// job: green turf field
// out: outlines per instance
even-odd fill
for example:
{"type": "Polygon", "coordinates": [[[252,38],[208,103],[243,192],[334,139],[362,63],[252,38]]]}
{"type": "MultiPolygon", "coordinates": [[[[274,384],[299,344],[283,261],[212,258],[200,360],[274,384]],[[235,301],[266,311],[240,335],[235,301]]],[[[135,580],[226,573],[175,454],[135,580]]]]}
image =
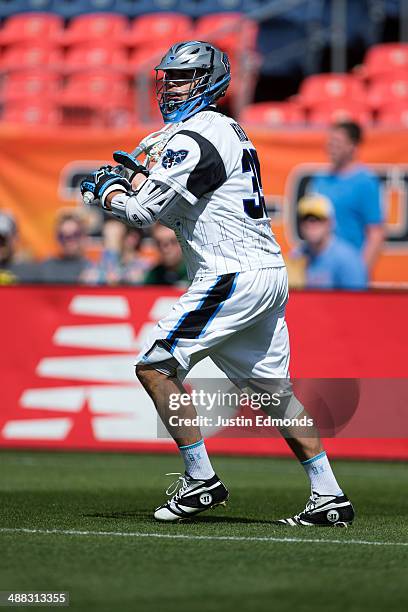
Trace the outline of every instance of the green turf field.
{"type": "Polygon", "coordinates": [[[114,612],[168,612],[184,610],[198,612],[327,610],[331,611],[404,611],[408,609],[408,469],[406,464],[388,463],[336,462],[336,474],[356,506],[358,519],[351,529],[281,528],[269,524],[271,519],[289,515],[301,509],[308,495],[307,481],[302,469],[294,460],[254,458],[214,458],[215,468],[229,486],[231,494],[228,508],[213,510],[192,522],[168,525],[158,524],[151,518],[152,509],[162,501],[164,489],[171,481],[164,473],[182,470],[179,457],[109,454],[76,454],[21,452],[0,452],[0,590],[64,590],[70,592],[72,610],[114,612]]]}

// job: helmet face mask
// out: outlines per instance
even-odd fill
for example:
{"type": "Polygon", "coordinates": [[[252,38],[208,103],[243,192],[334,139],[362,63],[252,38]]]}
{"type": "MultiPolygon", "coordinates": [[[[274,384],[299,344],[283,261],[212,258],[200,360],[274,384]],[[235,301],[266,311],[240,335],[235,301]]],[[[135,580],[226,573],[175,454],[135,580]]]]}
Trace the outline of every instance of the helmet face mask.
{"type": "Polygon", "coordinates": [[[209,43],[198,41],[190,41],[173,45],[156,68],[156,96],[165,122],[178,122],[184,120],[212,104],[225,93],[231,79],[229,63],[227,55],[209,43]]]}
{"type": "Polygon", "coordinates": [[[156,96],[158,100],[160,108],[167,114],[171,114],[179,109],[187,101],[197,100],[205,91],[207,87],[209,73],[203,69],[195,68],[196,69],[157,71],[156,76],[156,96]]]}

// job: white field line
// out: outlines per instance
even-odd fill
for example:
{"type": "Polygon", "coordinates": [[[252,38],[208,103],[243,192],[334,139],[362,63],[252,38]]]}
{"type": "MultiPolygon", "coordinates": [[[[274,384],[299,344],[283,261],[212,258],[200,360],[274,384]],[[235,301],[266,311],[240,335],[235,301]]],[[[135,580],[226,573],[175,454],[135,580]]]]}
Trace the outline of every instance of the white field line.
{"type": "Polygon", "coordinates": [[[384,546],[408,546],[408,542],[371,541],[350,539],[349,540],[331,539],[307,538],[244,536],[222,536],[178,534],[145,533],[141,532],[119,532],[97,531],[64,530],[56,529],[3,528],[0,528],[0,533],[16,533],[27,534],[56,535],[87,537],[96,537],[103,536],[133,538],[148,538],[189,540],[196,541],[202,540],[209,541],[261,542],[292,543],[344,544],[353,545],[384,546]]]}

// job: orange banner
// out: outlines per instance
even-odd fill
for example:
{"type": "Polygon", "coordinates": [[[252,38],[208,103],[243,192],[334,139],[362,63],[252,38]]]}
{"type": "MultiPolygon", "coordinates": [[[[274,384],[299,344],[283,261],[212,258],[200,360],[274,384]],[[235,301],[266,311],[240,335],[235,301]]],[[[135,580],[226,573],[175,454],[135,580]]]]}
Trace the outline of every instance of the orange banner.
{"type": "MultiPolygon", "coordinates": [[[[0,208],[15,211],[23,246],[30,248],[36,257],[44,257],[54,250],[53,232],[56,212],[61,206],[79,205],[78,186],[81,179],[89,170],[111,160],[111,153],[116,149],[132,150],[143,137],[158,126],[136,128],[130,131],[116,130],[102,131],[88,128],[62,129],[45,128],[41,130],[17,126],[3,126],[0,130],[2,146],[0,152],[0,208]]],[[[257,148],[261,163],[264,190],[274,229],[285,254],[294,247],[298,240],[296,221],[296,202],[304,190],[308,177],[327,162],[324,148],[326,133],[294,130],[271,131],[248,129],[249,134],[257,148]]],[[[387,219],[386,240],[382,254],[375,268],[373,279],[381,283],[408,283],[408,131],[371,130],[367,132],[360,158],[378,173],[382,186],[383,204],[387,219]]]]}

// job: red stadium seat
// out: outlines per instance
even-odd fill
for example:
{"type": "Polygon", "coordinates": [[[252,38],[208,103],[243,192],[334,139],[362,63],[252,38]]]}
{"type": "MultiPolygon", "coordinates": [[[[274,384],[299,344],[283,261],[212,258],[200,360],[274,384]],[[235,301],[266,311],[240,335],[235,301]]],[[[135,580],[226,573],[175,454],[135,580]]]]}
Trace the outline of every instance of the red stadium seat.
{"type": "Polygon", "coordinates": [[[164,47],[168,47],[177,42],[187,40],[192,36],[192,22],[190,18],[184,15],[175,13],[158,13],[144,15],[135,19],[132,24],[127,38],[129,46],[140,49],[143,47],[156,47],[158,42],[164,47]]]}
{"type": "Polygon", "coordinates": [[[73,19],[63,36],[61,41],[64,45],[69,46],[82,43],[105,41],[109,44],[125,45],[128,29],[128,21],[126,17],[122,15],[111,13],[91,13],[78,16],[73,19]]]}
{"type": "Polygon", "coordinates": [[[322,125],[326,126],[339,121],[355,121],[363,125],[370,124],[372,119],[368,105],[361,102],[355,102],[351,100],[344,100],[342,101],[324,101],[319,105],[314,106],[309,115],[308,122],[314,125],[322,125]]]}
{"type": "Polygon", "coordinates": [[[52,101],[44,99],[33,98],[18,101],[14,100],[5,103],[3,107],[3,111],[1,115],[1,121],[9,123],[18,123],[35,126],[56,125],[60,123],[60,115],[56,106],[52,101]]]}
{"type": "Polygon", "coordinates": [[[257,24],[240,13],[232,13],[220,13],[201,17],[197,22],[195,32],[195,36],[196,40],[207,40],[215,44],[229,54],[234,55],[238,49],[255,49],[258,30],[257,24]]]}
{"type": "Polygon", "coordinates": [[[64,70],[68,73],[80,70],[85,70],[93,68],[110,68],[117,71],[121,70],[125,72],[127,69],[127,54],[123,47],[118,47],[117,45],[102,41],[91,44],[80,44],[69,49],[66,56],[64,64],[64,70]]]}
{"type": "Polygon", "coordinates": [[[388,74],[393,73],[394,75],[398,72],[408,72],[408,43],[386,43],[373,46],[368,50],[363,64],[362,73],[365,78],[371,79],[388,74]]]}
{"type": "Polygon", "coordinates": [[[38,67],[46,67],[53,68],[57,70],[62,67],[63,57],[62,52],[59,47],[48,43],[43,44],[39,42],[35,45],[22,44],[9,47],[0,58],[0,72],[38,67]]]}
{"type": "Polygon", "coordinates": [[[12,72],[6,75],[3,86],[0,92],[0,100],[7,100],[29,98],[36,96],[40,96],[46,98],[51,98],[57,94],[61,86],[61,77],[60,73],[52,69],[46,70],[42,68],[33,68],[35,69],[21,70],[12,72]]]}
{"type": "Polygon", "coordinates": [[[101,69],[99,70],[84,71],[72,74],[68,79],[66,84],[59,97],[59,100],[68,103],[78,103],[86,105],[88,100],[93,106],[95,100],[106,99],[106,103],[129,105],[131,101],[129,84],[127,79],[119,72],[117,73],[101,69]]]}
{"type": "Polygon", "coordinates": [[[293,124],[301,124],[305,122],[305,116],[301,109],[296,105],[290,102],[264,102],[247,106],[242,113],[240,117],[240,121],[247,124],[261,125],[268,127],[278,127],[282,125],[293,124]]]}
{"type": "Polygon", "coordinates": [[[153,67],[158,64],[163,55],[167,52],[168,48],[166,45],[165,47],[152,49],[148,48],[142,48],[131,53],[128,64],[128,74],[135,78],[136,98],[137,98],[136,111],[136,118],[156,123],[162,121],[162,119],[156,98],[155,77],[155,72],[153,67]]]}
{"type": "Polygon", "coordinates": [[[380,109],[377,120],[379,125],[383,126],[392,127],[401,127],[408,128],[408,100],[396,102],[385,105],[380,109]]]}
{"type": "Polygon", "coordinates": [[[403,100],[408,100],[408,70],[405,76],[401,72],[397,75],[389,74],[372,82],[368,92],[368,101],[372,108],[377,109],[385,105],[403,100]]]}
{"type": "Polygon", "coordinates": [[[107,72],[105,69],[74,73],[70,76],[66,85],[58,97],[58,103],[62,113],[62,123],[67,124],[80,124],[106,126],[128,125],[134,112],[133,96],[130,91],[128,81],[121,73],[107,72]]]}
{"type": "Polygon", "coordinates": [[[8,18],[0,32],[0,46],[7,46],[22,43],[28,43],[35,45],[45,40],[53,41],[57,40],[63,31],[63,22],[62,18],[55,14],[49,13],[19,13],[8,18]]]}
{"type": "Polygon", "coordinates": [[[365,100],[366,94],[364,88],[361,83],[355,76],[347,74],[320,74],[305,78],[301,85],[298,98],[298,102],[306,108],[310,108],[316,105],[322,104],[326,100],[339,100],[359,102],[365,100]]]}

